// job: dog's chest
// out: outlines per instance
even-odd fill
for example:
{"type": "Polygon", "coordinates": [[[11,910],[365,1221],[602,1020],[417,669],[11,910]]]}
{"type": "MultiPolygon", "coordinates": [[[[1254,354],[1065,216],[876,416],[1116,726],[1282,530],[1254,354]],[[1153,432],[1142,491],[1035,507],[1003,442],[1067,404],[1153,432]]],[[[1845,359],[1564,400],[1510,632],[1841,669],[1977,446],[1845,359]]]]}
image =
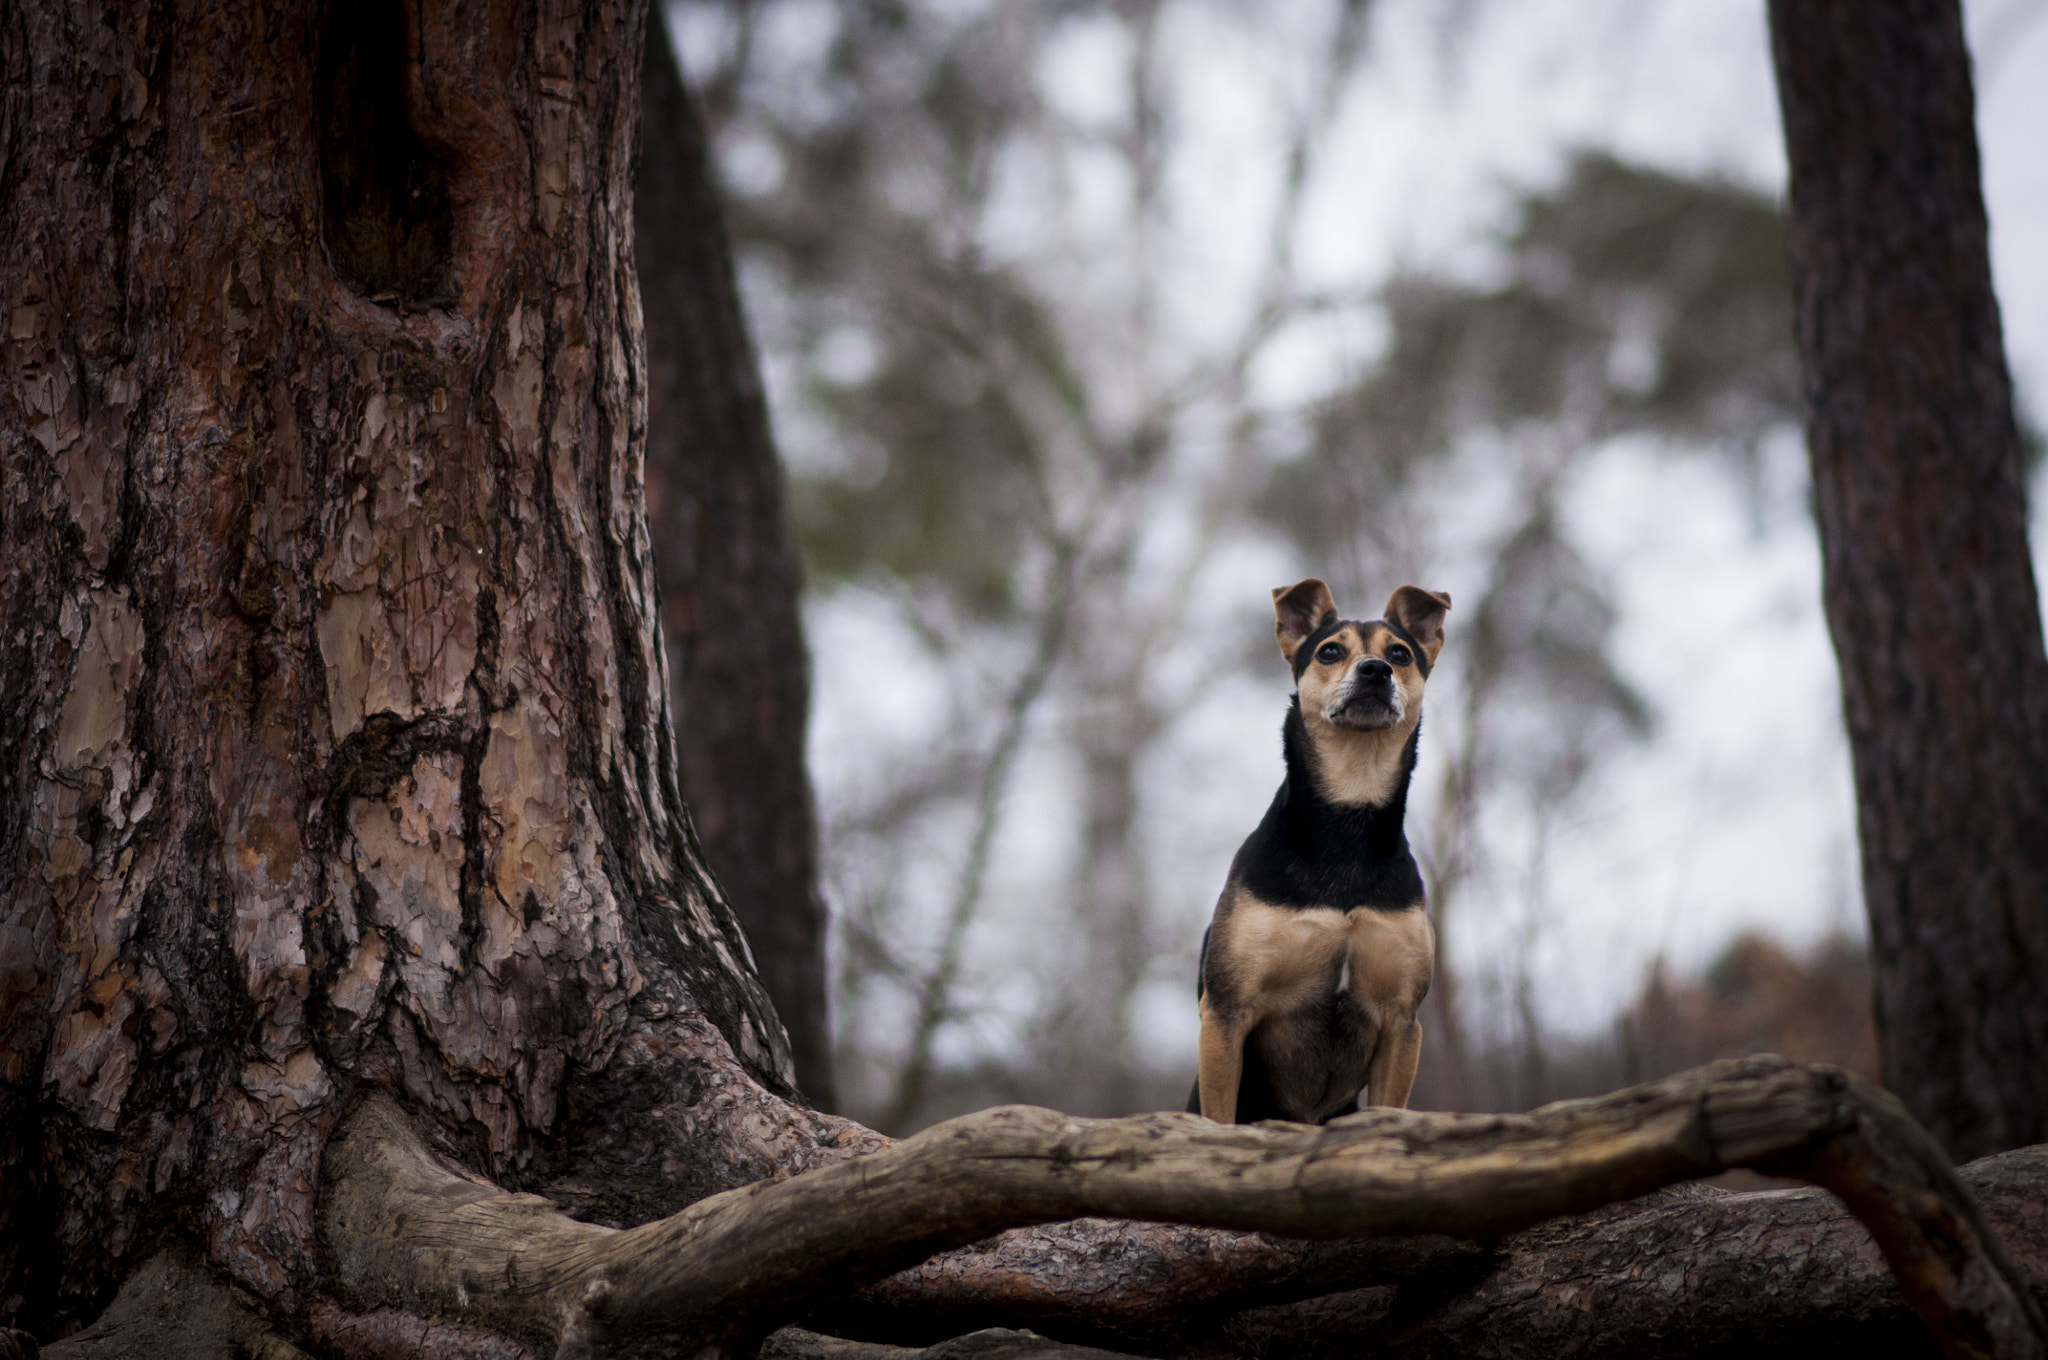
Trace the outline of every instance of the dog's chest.
{"type": "Polygon", "coordinates": [[[1409,1022],[1426,989],[1433,960],[1433,931],[1421,905],[1390,911],[1373,908],[1284,907],[1265,902],[1239,887],[1219,913],[1210,950],[1221,966],[1208,980],[1227,1007],[1257,1018],[1245,1041],[1255,1051],[1275,1108],[1286,1118],[1317,1122],[1353,1105],[1365,1084],[1380,1034],[1409,1022]]]}
{"type": "Polygon", "coordinates": [[[1374,908],[1278,907],[1240,890],[1216,923],[1222,937],[1211,945],[1228,975],[1214,980],[1250,1013],[1269,1017],[1345,1004],[1357,1005],[1374,1024],[1396,1012],[1411,1013],[1426,986],[1433,957],[1433,931],[1420,904],[1393,912],[1374,908]]]}

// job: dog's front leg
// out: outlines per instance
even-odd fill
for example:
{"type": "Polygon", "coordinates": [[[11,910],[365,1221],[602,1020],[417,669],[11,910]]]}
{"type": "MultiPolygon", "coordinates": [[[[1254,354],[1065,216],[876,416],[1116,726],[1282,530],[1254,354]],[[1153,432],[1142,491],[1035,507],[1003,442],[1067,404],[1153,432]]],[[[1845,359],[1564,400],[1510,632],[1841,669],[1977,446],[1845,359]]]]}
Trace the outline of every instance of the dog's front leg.
{"type": "Polygon", "coordinates": [[[1397,1022],[1383,1030],[1367,1071],[1367,1104],[1374,1106],[1406,1107],[1418,1066],[1422,1033],[1420,1022],[1411,1016],[1405,1023],[1397,1022]]]}
{"type": "Polygon", "coordinates": [[[1223,1014],[1206,999],[1202,1002],[1198,1062],[1198,1083],[1201,1112],[1207,1118],[1226,1124],[1235,1122],[1238,1095],[1243,1063],[1243,1046],[1250,1027],[1237,1017],[1223,1014]]]}

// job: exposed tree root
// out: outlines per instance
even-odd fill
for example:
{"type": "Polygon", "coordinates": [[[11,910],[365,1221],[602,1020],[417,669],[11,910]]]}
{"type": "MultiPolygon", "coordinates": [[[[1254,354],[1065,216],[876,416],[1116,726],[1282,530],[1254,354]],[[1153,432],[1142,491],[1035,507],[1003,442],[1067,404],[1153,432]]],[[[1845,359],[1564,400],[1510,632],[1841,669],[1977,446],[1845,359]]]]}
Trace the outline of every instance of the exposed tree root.
{"type": "Polygon", "coordinates": [[[311,1308],[308,1323],[313,1342],[344,1360],[533,1360],[522,1345],[501,1334],[385,1309],[362,1315],[347,1314],[330,1300],[322,1300],[311,1308]]]}
{"type": "MultiPolygon", "coordinates": [[[[1935,1355],[1938,1348],[1912,1313],[1870,1235],[1835,1197],[1816,1190],[1734,1194],[1711,1186],[1683,1185],[1588,1214],[1555,1220],[1487,1245],[1441,1237],[1312,1242],[1141,1224],[1089,1221],[1009,1232],[926,1262],[815,1313],[808,1324],[848,1336],[912,1345],[982,1327],[1030,1325],[1061,1338],[1157,1356],[1187,1355],[1220,1336],[1234,1354],[1304,1360],[1369,1353],[1381,1360],[1442,1356],[1739,1356],[1747,1360],[1862,1354],[1935,1355]]],[[[1959,1173],[2039,1300],[2048,1300],[2048,1145],[1972,1162],[1959,1173]]]]}
{"type": "Polygon", "coordinates": [[[91,1326],[70,1337],[40,1348],[41,1360],[308,1360],[306,1354],[276,1334],[256,1309],[220,1281],[193,1250],[183,1246],[166,1249],[133,1271],[107,1310],[91,1326]]]}
{"type": "Polygon", "coordinates": [[[1839,1195],[1876,1240],[1910,1304],[1949,1354],[2048,1360],[2048,1331],[2027,1288],[1940,1151],[1887,1094],[1839,1071],[1758,1059],[1716,1065],[1592,1101],[1561,1103],[1525,1116],[1466,1116],[1376,1110],[1325,1126],[1221,1126],[1181,1113],[1086,1121],[1031,1107],[1005,1107],[947,1122],[872,1156],[712,1197],[669,1218],[623,1232],[574,1221],[537,1196],[511,1195],[457,1170],[431,1152],[394,1101],[372,1097],[329,1146],[320,1228],[346,1298],[356,1308],[392,1307],[499,1330],[558,1358],[593,1356],[657,1333],[687,1347],[747,1347],[776,1324],[909,1263],[1008,1227],[1094,1215],[1182,1223],[1318,1238],[1430,1233],[1485,1239],[1734,1167],[1754,1167],[1815,1182],[1839,1195]]]}
{"type": "MultiPolygon", "coordinates": [[[[1834,1197],[1813,1189],[1742,1193],[1689,1184],[1583,1216],[1547,1223],[1502,1240],[1478,1281],[1417,1278],[1395,1287],[1365,1276],[1372,1286],[1289,1305],[1254,1309],[1211,1324],[1240,1355],[1330,1360],[1369,1352],[1378,1360],[1499,1360],[1536,1355],[1700,1357],[1740,1355],[1747,1360],[1834,1355],[1934,1356],[1937,1346],[1915,1321],[1869,1235],[1834,1197]]],[[[2048,1146],[1980,1160],[1961,1170],[1984,1215],[2040,1289],[2048,1280],[2048,1146]]]]}
{"type": "Polygon", "coordinates": [[[773,1333],[761,1347],[758,1360],[1126,1360],[1120,1353],[1069,1344],[1044,1337],[1028,1330],[990,1329],[972,1332],[921,1349],[850,1340],[791,1327],[773,1333]]]}
{"type": "Polygon", "coordinates": [[[1028,1326],[1072,1341],[1159,1356],[1184,1355],[1241,1312],[1316,1298],[1367,1283],[1378,1287],[1411,1284],[1438,1292],[1458,1289],[1484,1276],[1496,1261],[1493,1253],[1474,1241],[1438,1235],[1317,1241],[1160,1224],[1088,1219],[1011,1231],[942,1254],[814,1311],[805,1324],[841,1335],[919,1346],[982,1328],[1028,1326]]]}

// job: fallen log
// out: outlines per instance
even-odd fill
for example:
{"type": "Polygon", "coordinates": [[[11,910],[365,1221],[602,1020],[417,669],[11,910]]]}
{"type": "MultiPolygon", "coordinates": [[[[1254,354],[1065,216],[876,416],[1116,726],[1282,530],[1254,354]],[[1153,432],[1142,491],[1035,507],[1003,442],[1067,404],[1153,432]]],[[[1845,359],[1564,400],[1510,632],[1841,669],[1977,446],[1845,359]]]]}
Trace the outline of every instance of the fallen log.
{"type": "MultiPolygon", "coordinates": [[[[1029,1326],[1066,1340],[1157,1356],[1185,1356],[1222,1337],[1234,1353],[1307,1359],[1369,1352],[1382,1358],[1657,1355],[1666,1359],[1739,1353],[1747,1360],[1801,1360],[1828,1354],[1936,1355],[1940,1349],[1911,1311],[1869,1233],[1834,1196],[1817,1189],[1736,1193],[1711,1185],[1687,1184],[1507,1236],[1491,1246],[1438,1236],[1323,1243],[1155,1225],[1091,1221],[1009,1232],[926,1262],[813,1314],[807,1325],[872,1341],[915,1347],[979,1328],[1029,1326]]],[[[2048,1145],[1979,1160],[1959,1169],[1960,1177],[2040,1300],[2048,1293],[2048,1145]]]]}
{"type": "Polygon", "coordinates": [[[946,1253],[813,1310],[803,1325],[847,1337],[914,1347],[985,1328],[1030,1328],[1073,1342],[1162,1357],[1188,1354],[1240,1313],[1324,1296],[1361,1286],[1388,1287],[1411,1283],[1449,1291],[1479,1279],[1497,1262],[1493,1251],[1476,1242],[1438,1234],[1324,1241],[1121,1220],[1084,1219],[1051,1226],[1011,1230],[946,1253]]]}
{"type": "MultiPolygon", "coordinates": [[[[1394,1284],[1356,1276],[1364,1287],[1296,1303],[1247,1309],[1214,1327],[1243,1353],[1286,1354],[1294,1360],[1356,1355],[1365,1344],[1379,1360],[1429,1360],[1456,1356],[1482,1360],[1533,1355],[1698,1357],[1739,1354],[1748,1360],[1839,1355],[1934,1356],[1936,1341],[1918,1324],[1870,1235],[1833,1195],[1807,1188],[1735,1193],[1712,1186],[1685,1185],[1579,1217],[1557,1220],[1503,1239],[1476,1281],[1412,1276],[1394,1284]]],[[[1960,1169],[1962,1179],[2040,1299],[2048,1280],[2048,1145],[1982,1159],[1960,1169]]]]}
{"type": "Polygon", "coordinates": [[[537,1196],[506,1194],[435,1156],[393,1101],[373,1096],[353,1114],[328,1150],[319,1228],[346,1302],[359,1309],[397,1308],[506,1332],[536,1352],[575,1360],[660,1334],[683,1346],[749,1351],[772,1328],[919,1260],[1009,1227],[1096,1215],[1329,1239],[1435,1233],[1483,1240],[1740,1166],[1807,1180],[1838,1195],[1869,1232],[1914,1310],[1948,1355],[2048,1360],[2048,1330],[2025,1282],[1933,1141],[1882,1091],[1837,1070],[1754,1059],[1724,1063],[1594,1100],[1557,1104],[1527,1115],[1466,1116],[1375,1110],[1324,1126],[1223,1126],[1180,1113],[1085,1121],[1030,1107],[1003,1107],[947,1122],[871,1156],[714,1196],[666,1219],[623,1231],[574,1221],[537,1196]]]}

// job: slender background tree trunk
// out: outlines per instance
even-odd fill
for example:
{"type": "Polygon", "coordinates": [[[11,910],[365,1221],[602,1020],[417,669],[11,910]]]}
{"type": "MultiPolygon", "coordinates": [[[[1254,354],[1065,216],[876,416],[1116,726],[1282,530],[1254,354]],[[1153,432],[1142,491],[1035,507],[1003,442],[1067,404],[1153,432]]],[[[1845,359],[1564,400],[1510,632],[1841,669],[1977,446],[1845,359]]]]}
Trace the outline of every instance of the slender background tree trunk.
{"type": "Polygon", "coordinates": [[[825,915],[817,884],[817,830],[806,760],[809,662],[799,610],[801,572],[757,364],[741,312],[714,173],[699,118],[678,70],[659,5],[650,12],[642,73],[643,126],[634,215],[648,367],[647,497],[676,725],[682,789],[708,864],[745,931],[764,984],[788,1032],[798,1084],[812,1103],[834,1104],[824,951],[825,915]]]}
{"type": "Polygon", "coordinates": [[[1957,0],[1893,0],[1885,5],[1775,0],[1768,6],[1791,169],[1791,237],[1816,505],[1824,552],[1825,605],[1840,665],[1858,797],[1862,869],[1873,940],[1885,1079],[1958,1160],[2048,1138],[2048,718],[2048,667],[2027,540],[2020,448],[1990,272],[1967,47],[1957,0]]]}

